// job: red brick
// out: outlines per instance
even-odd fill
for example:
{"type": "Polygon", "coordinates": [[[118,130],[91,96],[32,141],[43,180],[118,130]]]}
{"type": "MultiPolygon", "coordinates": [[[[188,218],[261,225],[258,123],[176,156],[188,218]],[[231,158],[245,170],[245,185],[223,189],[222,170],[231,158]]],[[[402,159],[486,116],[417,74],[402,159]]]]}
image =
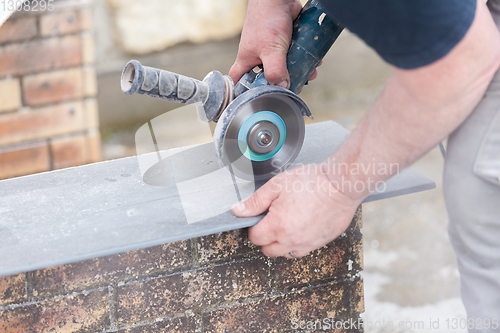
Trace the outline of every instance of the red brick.
{"type": "Polygon", "coordinates": [[[34,143],[24,144],[12,147],[4,148],[0,148],[0,179],[3,179],[30,174],[38,172],[48,171],[50,168],[50,163],[48,146],[46,142],[34,143]]]}
{"type": "Polygon", "coordinates": [[[197,244],[198,252],[198,260],[201,265],[210,262],[233,260],[259,252],[259,248],[250,243],[248,236],[248,229],[239,229],[231,231],[219,233],[198,238],[197,244]]]}
{"type": "Polygon", "coordinates": [[[5,305],[18,302],[26,299],[26,287],[25,274],[21,274],[17,275],[3,277],[0,277],[0,303],[5,305]]]}
{"type": "Polygon", "coordinates": [[[65,34],[74,33],[80,31],[80,17],[76,10],[68,11],[57,12],[46,15],[40,16],[40,32],[42,36],[48,36],[61,35],[65,34]]]}
{"type": "Polygon", "coordinates": [[[115,284],[121,281],[128,281],[161,272],[170,272],[177,271],[181,268],[188,266],[192,263],[191,242],[187,240],[154,247],[118,254],[45,269],[33,272],[33,280],[32,284],[33,294],[36,299],[66,294],[72,292],[102,286],[111,283],[115,284]]]}
{"type": "Polygon", "coordinates": [[[77,332],[100,331],[110,326],[108,293],[107,289],[92,292],[64,298],[59,300],[51,301],[28,305],[0,312],[0,332],[35,332],[39,333],[60,332],[77,332]]]}
{"type": "Polygon", "coordinates": [[[35,17],[24,17],[20,18],[11,18],[7,20],[4,24],[0,26],[0,44],[7,42],[19,41],[32,38],[37,35],[37,26],[35,17]]]}
{"type": "Polygon", "coordinates": [[[122,333],[150,333],[154,332],[169,333],[174,333],[185,332],[187,333],[196,331],[196,322],[194,317],[179,317],[181,318],[169,319],[165,319],[149,324],[132,328],[116,331],[122,333]]]}
{"type": "Polygon", "coordinates": [[[81,42],[79,36],[68,36],[60,38],[52,38],[4,46],[0,48],[0,77],[11,75],[16,76],[36,72],[74,66],[80,65],[82,61],[81,50],[81,42]]]}
{"type": "Polygon", "coordinates": [[[137,283],[117,288],[118,308],[118,322],[127,323],[163,316],[170,316],[188,309],[204,308],[249,297],[255,297],[270,292],[270,278],[267,260],[259,258],[215,267],[212,267],[155,279],[141,283],[137,283]]]}
{"type": "Polygon", "coordinates": [[[83,111],[83,106],[81,102],[75,102],[73,103],[66,103],[35,109],[26,112],[8,113],[0,116],[0,145],[4,145],[57,136],[60,135],[82,131],[86,130],[85,115],[83,111]]]}
{"type": "Polygon", "coordinates": [[[82,70],[78,68],[76,69],[72,69],[62,70],[26,76],[23,80],[23,95],[25,105],[36,106],[81,98],[83,95],[83,77],[82,70]]]}
{"type": "Polygon", "coordinates": [[[352,296],[352,292],[359,282],[350,283],[345,281],[307,289],[254,302],[234,306],[212,311],[203,312],[203,324],[205,333],[216,332],[260,332],[264,333],[293,331],[292,320],[301,321],[314,321],[326,318],[337,319],[350,318],[354,313],[354,309],[358,309],[358,304],[353,303],[359,300],[352,296]]]}
{"type": "Polygon", "coordinates": [[[282,257],[276,258],[274,270],[276,278],[276,286],[281,289],[306,284],[314,284],[322,280],[340,279],[345,279],[348,272],[348,262],[350,259],[350,253],[349,248],[351,245],[348,237],[338,239],[300,259],[289,259],[282,257]]]}
{"type": "Polygon", "coordinates": [[[79,134],[79,135],[67,137],[57,138],[51,140],[51,147],[53,168],[58,169],[81,165],[85,164],[87,160],[87,137],[83,134],[79,134]]]}

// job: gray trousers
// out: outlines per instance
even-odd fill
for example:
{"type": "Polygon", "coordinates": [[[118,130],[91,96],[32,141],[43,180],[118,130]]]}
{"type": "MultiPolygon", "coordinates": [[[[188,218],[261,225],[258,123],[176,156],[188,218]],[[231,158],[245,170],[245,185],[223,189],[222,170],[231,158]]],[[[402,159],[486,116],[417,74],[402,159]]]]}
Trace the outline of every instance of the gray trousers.
{"type": "MultiPolygon", "coordinates": [[[[500,332],[500,70],[495,76],[485,95],[474,111],[461,126],[449,136],[444,173],[444,194],[450,221],[448,230],[451,242],[456,252],[460,274],[462,299],[467,311],[469,332],[500,332]]],[[[498,27],[500,22],[500,0],[489,0],[488,5],[498,27]]]]}

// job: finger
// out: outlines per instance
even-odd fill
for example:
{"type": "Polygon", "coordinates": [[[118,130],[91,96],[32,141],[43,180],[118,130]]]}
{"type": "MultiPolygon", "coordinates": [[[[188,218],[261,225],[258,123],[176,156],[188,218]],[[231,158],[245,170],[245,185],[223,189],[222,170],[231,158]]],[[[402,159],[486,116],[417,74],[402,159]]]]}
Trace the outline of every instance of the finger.
{"type": "Polygon", "coordinates": [[[260,188],[248,198],[232,206],[232,211],[235,216],[242,217],[256,216],[264,212],[269,208],[271,204],[279,195],[279,191],[274,190],[272,186],[272,179],[260,188]]]}
{"type": "Polygon", "coordinates": [[[301,10],[302,10],[302,5],[301,3],[296,1],[292,4],[291,11],[292,20],[295,20],[298,16],[299,15],[301,10]]]}
{"type": "Polygon", "coordinates": [[[274,257],[287,256],[287,255],[291,257],[289,254],[290,250],[290,247],[277,242],[274,242],[270,244],[265,246],[262,246],[261,251],[262,249],[263,254],[269,257],[274,257]]]}
{"type": "Polygon", "coordinates": [[[317,70],[315,69],[314,71],[309,78],[309,81],[311,81],[317,78],[318,74],[317,70]]]}
{"type": "Polygon", "coordinates": [[[307,255],[308,254],[300,251],[290,251],[286,254],[282,256],[285,257],[289,259],[299,259],[307,255]],[[293,257],[291,254],[289,253],[293,253],[293,257]]]}
{"type": "Polygon", "coordinates": [[[286,55],[288,50],[281,46],[277,46],[277,47],[267,54],[261,56],[264,68],[264,74],[267,80],[271,85],[275,85],[280,86],[284,88],[289,88],[290,84],[290,80],[288,71],[286,65],[286,55]]]}
{"type": "Polygon", "coordinates": [[[264,218],[255,225],[250,228],[249,227],[248,236],[252,244],[259,246],[265,246],[273,243],[277,241],[278,237],[278,233],[276,227],[275,228],[276,218],[271,211],[264,218]]]}
{"type": "Polygon", "coordinates": [[[238,59],[237,59],[231,68],[229,72],[229,75],[232,79],[235,85],[238,82],[244,74],[248,72],[254,67],[260,63],[246,62],[242,64],[238,59]]]}

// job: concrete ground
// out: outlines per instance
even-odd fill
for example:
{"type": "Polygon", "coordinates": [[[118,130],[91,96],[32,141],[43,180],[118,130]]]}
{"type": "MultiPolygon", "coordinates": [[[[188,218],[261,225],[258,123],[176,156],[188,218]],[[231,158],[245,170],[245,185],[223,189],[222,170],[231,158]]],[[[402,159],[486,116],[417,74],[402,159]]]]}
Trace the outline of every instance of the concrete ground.
{"type": "MultiPolygon", "coordinates": [[[[442,194],[442,178],[443,160],[438,148],[434,148],[412,167],[436,182],[438,188],[434,190],[366,204],[363,206],[365,266],[364,272],[366,313],[363,315],[367,324],[365,332],[467,332],[463,329],[453,329],[453,324],[466,316],[460,299],[459,280],[455,256],[448,239],[447,230],[447,217],[442,194]]],[[[319,78],[304,89],[301,95],[309,106],[318,121],[333,120],[349,129],[353,129],[379,94],[390,71],[379,59],[352,35],[347,34],[337,42],[340,46],[329,54],[319,72],[319,78]]],[[[138,127],[146,121],[143,112],[152,118],[167,110],[144,111],[139,105],[132,122],[128,123],[116,115],[126,103],[124,96],[113,94],[120,88],[108,85],[118,84],[119,73],[107,72],[100,76],[100,106],[103,124],[103,143],[104,159],[135,155],[134,135],[138,127]],[[123,126],[112,126],[120,122],[123,126]]],[[[237,40],[220,44],[234,53],[225,54],[223,64],[218,60],[220,70],[226,73],[230,65],[226,59],[233,59],[237,40]]],[[[175,124],[189,136],[194,135],[189,130],[189,119],[180,116],[175,124]]],[[[197,63],[200,73],[178,71],[201,79],[209,70],[197,63]]],[[[214,52],[217,48],[209,44],[203,52],[214,52]]],[[[129,115],[133,110],[125,110],[129,115]]],[[[185,63],[179,67],[187,68],[185,63]]]]}

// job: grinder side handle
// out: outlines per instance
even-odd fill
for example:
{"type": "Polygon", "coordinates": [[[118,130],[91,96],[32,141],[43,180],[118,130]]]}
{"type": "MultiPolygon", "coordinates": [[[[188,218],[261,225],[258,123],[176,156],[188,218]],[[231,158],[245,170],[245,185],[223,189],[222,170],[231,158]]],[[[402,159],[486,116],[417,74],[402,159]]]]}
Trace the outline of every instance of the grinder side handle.
{"type": "MultiPolygon", "coordinates": [[[[297,94],[300,91],[309,78],[331,47],[344,28],[336,22],[327,14],[320,4],[318,0],[309,0],[303,8],[293,24],[293,31],[291,44],[287,54],[287,66],[290,76],[290,90],[297,94]]],[[[255,87],[269,84],[265,77],[261,66],[257,66],[242,77],[235,87],[235,96],[255,87]]]]}
{"type": "Polygon", "coordinates": [[[173,102],[197,105],[198,114],[201,120],[206,121],[216,120],[220,112],[230,101],[233,83],[228,76],[223,76],[219,71],[211,71],[202,81],[167,71],[142,65],[138,60],[132,60],[127,63],[122,73],[121,80],[121,88],[124,93],[130,95],[136,93],[173,102]]]}

